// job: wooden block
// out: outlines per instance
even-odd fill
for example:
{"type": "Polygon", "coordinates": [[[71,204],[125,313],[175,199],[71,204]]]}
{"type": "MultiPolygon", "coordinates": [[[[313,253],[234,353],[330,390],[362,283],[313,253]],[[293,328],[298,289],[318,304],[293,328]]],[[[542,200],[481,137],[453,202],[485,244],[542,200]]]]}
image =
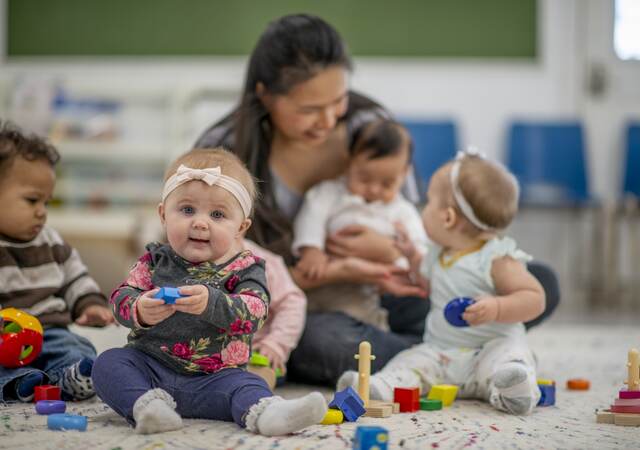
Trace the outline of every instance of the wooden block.
{"type": "Polygon", "coordinates": [[[324,418],[321,423],[322,425],[340,424],[344,422],[344,416],[341,410],[329,408],[324,418]]]}
{"type": "Polygon", "coordinates": [[[399,406],[401,406],[397,403],[390,402],[386,402],[375,400],[371,400],[370,402],[370,406],[376,406],[378,407],[387,406],[392,409],[392,414],[396,414],[399,413],[399,406]]]}
{"type": "Polygon", "coordinates": [[[394,390],[394,402],[398,402],[400,405],[400,412],[414,412],[419,410],[419,387],[409,388],[399,388],[395,387],[394,390]]]}
{"type": "Polygon", "coordinates": [[[458,386],[454,385],[433,385],[427,397],[429,399],[437,399],[441,400],[444,406],[450,406],[454,402],[458,390],[458,386]]]}
{"type": "Polygon", "coordinates": [[[614,422],[614,418],[615,414],[607,410],[603,411],[598,411],[596,414],[596,422],[599,423],[613,424],[614,422]]]}
{"type": "Polygon", "coordinates": [[[614,424],[621,426],[640,426],[640,414],[628,414],[614,413],[614,424]]]}
{"type": "Polygon", "coordinates": [[[366,412],[363,416],[370,417],[379,418],[383,418],[390,417],[393,412],[393,408],[390,404],[374,405],[376,406],[370,404],[370,406],[366,408],[366,412]]]}

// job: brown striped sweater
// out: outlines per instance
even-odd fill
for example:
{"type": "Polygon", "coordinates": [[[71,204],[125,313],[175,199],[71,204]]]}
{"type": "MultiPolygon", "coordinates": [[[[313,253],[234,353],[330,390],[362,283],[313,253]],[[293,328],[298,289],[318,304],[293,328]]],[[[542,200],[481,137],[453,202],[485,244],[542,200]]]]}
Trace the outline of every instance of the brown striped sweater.
{"type": "Polygon", "coordinates": [[[36,316],[44,326],[59,325],[66,325],[80,316],[85,308],[93,304],[107,305],[106,298],[101,292],[97,284],[90,276],[77,251],[67,244],[54,229],[45,226],[35,239],[24,244],[0,239],[0,308],[16,307],[36,316]]]}

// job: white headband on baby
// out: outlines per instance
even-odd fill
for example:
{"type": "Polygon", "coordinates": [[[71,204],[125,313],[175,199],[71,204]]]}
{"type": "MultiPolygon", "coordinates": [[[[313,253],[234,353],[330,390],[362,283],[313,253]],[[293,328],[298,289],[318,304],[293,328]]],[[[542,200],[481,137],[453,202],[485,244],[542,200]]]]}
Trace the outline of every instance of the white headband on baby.
{"type": "Polygon", "coordinates": [[[475,156],[486,159],[486,155],[480,152],[475,147],[471,147],[466,151],[459,151],[452,166],[450,174],[450,180],[455,201],[463,214],[471,223],[480,229],[486,231],[493,231],[496,229],[486,224],[477,218],[470,204],[468,203],[458,185],[458,178],[462,160],[467,156],[475,156]]]}
{"type": "Polygon", "coordinates": [[[252,203],[251,198],[246,188],[237,180],[222,173],[220,167],[216,167],[201,169],[190,168],[184,165],[180,165],[176,172],[165,183],[162,195],[162,202],[164,202],[168,195],[179,186],[190,181],[198,180],[204,182],[210,186],[216,185],[230,192],[239,202],[243,211],[245,218],[250,216],[252,203]]]}

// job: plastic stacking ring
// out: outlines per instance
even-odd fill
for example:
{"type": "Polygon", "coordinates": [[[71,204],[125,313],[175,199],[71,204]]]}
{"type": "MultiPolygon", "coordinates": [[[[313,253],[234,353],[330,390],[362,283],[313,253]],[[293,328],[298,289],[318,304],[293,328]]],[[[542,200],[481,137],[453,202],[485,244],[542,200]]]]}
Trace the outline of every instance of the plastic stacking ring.
{"type": "Polygon", "coordinates": [[[475,302],[472,298],[464,297],[460,297],[452,300],[447,304],[444,310],[444,314],[447,321],[452,325],[458,327],[466,327],[470,325],[462,317],[463,313],[465,312],[466,308],[475,302]]]}
{"type": "Polygon", "coordinates": [[[42,400],[37,402],[35,407],[37,413],[43,415],[47,415],[57,413],[64,413],[66,410],[66,404],[64,401],[56,400],[42,400]]]}
{"type": "Polygon", "coordinates": [[[571,390],[588,390],[590,386],[590,382],[588,380],[584,379],[571,379],[567,381],[567,388],[571,390]]]}
{"type": "Polygon", "coordinates": [[[49,429],[54,430],[73,430],[86,431],[87,427],[87,417],[85,416],[65,414],[52,414],[48,416],[47,424],[49,429]]]}
{"type": "Polygon", "coordinates": [[[443,402],[439,399],[421,399],[420,402],[420,409],[423,410],[431,411],[436,410],[441,410],[443,406],[443,402]]]}

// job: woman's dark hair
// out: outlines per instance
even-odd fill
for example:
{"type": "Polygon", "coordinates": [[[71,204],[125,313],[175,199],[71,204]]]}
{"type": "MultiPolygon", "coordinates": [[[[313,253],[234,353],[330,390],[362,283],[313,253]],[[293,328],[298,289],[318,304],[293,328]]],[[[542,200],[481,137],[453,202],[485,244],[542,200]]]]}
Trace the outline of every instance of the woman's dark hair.
{"type": "Polygon", "coordinates": [[[235,149],[241,158],[249,167],[250,171],[260,170],[253,175],[262,180],[268,179],[268,168],[266,164],[271,144],[272,135],[267,112],[262,102],[256,94],[256,87],[260,82],[269,94],[286,94],[295,86],[312,78],[321,71],[331,66],[341,66],[349,70],[352,66],[347,50],[338,32],[320,17],[304,14],[297,14],[282,17],[270,23],[259,39],[249,59],[242,97],[237,113],[235,135],[235,149]]]}
{"type": "Polygon", "coordinates": [[[16,126],[9,122],[4,122],[0,121],[0,178],[9,170],[14,160],[19,156],[28,161],[45,160],[53,167],[56,165],[60,158],[58,151],[50,144],[35,134],[26,134],[16,126]]]}
{"type": "MultiPolygon", "coordinates": [[[[267,92],[273,94],[286,94],[295,86],[312,78],[325,69],[336,65],[351,71],[351,61],[345,45],[337,31],[320,17],[306,14],[295,14],[282,17],[270,23],[259,39],[250,57],[240,103],[233,112],[211,127],[199,140],[196,146],[207,147],[234,142],[229,147],[247,166],[252,175],[260,181],[261,201],[257,206],[253,225],[249,231],[249,238],[281,255],[290,255],[291,224],[278,210],[274,197],[268,163],[273,135],[272,125],[268,112],[255,92],[258,82],[262,84],[267,92]],[[206,140],[207,133],[220,128],[225,132],[213,142],[206,140]]],[[[347,120],[358,110],[381,108],[376,103],[361,95],[349,92],[349,108],[341,120],[347,120]]]]}
{"type": "Polygon", "coordinates": [[[359,129],[354,138],[355,143],[349,149],[351,157],[367,151],[369,159],[375,159],[398,154],[407,148],[407,163],[410,163],[413,151],[413,143],[410,134],[402,124],[390,119],[382,118],[369,123],[359,129]]]}

